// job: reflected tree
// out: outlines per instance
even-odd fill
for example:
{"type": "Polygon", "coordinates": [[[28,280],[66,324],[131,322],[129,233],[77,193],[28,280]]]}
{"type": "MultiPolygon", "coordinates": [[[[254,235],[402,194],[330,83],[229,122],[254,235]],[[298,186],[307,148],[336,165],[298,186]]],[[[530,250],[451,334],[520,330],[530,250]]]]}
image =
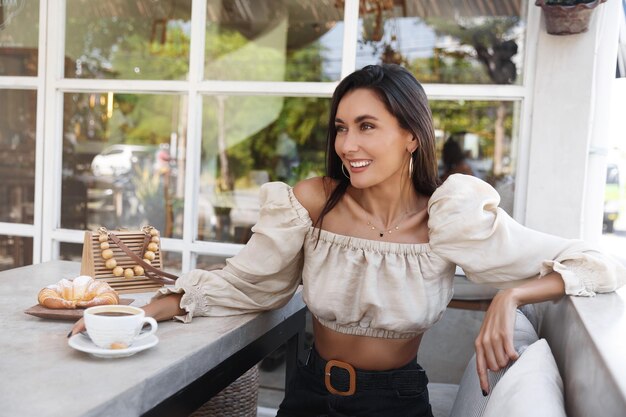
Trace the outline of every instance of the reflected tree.
{"type": "MultiPolygon", "coordinates": [[[[484,17],[480,19],[461,19],[455,20],[432,18],[426,20],[439,36],[451,36],[457,39],[461,45],[469,45],[472,49],[459,49],[456,53],[465,58],[476,58],[482,65],[492,84],[510,84],[516,81],[517,75],[517,68],[512,58],[518,53],[515,30],[519,25],[520,17],[515,16],[511,17],[484,17]]],[[[506,102],[499,101],[497,106],[494,124],[493,147],[493,176],[497,178],[503,174],[503,155],[505,136],[505,120],[507,116],[507,107],[506,102]]]]}

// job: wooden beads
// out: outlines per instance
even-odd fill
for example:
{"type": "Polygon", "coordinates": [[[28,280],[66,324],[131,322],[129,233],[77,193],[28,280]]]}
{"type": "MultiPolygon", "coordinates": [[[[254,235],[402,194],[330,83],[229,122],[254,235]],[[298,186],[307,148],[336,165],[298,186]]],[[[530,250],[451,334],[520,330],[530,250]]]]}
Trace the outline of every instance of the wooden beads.
{"type": "MultiPolygon", "coordinates": [[[[133,266],[119,265],[115,258],[115,254],[111,248],[111,243],[109,243],[109,232],[104,228],[99,229],[100,234],[99,239],[102,259],[105,261],[105,267],[110,270],[115,277],[122,277],[130,279],[136,276],[141,276],[145,274],[145,269],[139,265],[133,266]]],[[[143,261],[149,265],[155,260],[158,252],[160,239],[158,230],[150,226],[146,226],[142,230],[149,238],[149,242],[143,255],[143,261]]]]}

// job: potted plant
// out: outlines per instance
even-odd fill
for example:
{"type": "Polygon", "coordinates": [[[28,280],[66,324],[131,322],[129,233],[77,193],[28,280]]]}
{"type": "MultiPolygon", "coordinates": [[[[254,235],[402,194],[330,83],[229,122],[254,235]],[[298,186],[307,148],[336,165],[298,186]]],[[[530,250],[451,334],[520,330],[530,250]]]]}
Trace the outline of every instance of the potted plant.
{"type": "Polygon", "coordinates": [[[536,0],[535,4],[543,9],[546,20],[547,33],[557,35],[564,35],[581,33],[588,30],[590,18],[594,8],[608,0],[536,0]]]}

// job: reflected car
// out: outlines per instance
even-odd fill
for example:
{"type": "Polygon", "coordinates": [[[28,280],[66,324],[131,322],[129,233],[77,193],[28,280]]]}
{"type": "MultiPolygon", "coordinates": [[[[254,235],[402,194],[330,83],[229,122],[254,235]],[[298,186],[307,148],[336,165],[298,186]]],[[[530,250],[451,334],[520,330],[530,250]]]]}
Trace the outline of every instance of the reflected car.
{"type": "Polygon", "coordinates": [[[607,166],[607,172],[605,189],[604,204],[603,226],[603,230],[608,233],[612,233],[614,230],[614,224],[619,215],[620,203],[622,196],[622,190],[618,165],[610,163],[607,166]]]}
{"type": "Polygon", "coordinates": [[[91,164],[91,170],[95,176],[118,176],[128,174],[136,163],[153,159],[157,148],[153,146],[139,145],[133,145],[120,144],[107,147],[99,154],[94,157],[91,164]]]}

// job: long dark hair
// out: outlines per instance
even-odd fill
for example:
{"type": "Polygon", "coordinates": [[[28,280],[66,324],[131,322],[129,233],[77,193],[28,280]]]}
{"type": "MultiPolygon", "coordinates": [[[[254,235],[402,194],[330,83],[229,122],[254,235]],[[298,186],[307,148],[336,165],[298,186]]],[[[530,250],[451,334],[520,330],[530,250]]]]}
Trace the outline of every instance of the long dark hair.
{"type": "Polygon", "coordinates": [[[337,181],[338,185],[330,194],[314,226],[321,228],[324,216],[338,203],[346,191],[350,181],[342,172],[342,161],[335,151],[336,128],[335,121],[339,103],[346,93],[361,88],[368,89],[376,93],[389,112],[395,116],[402,128],[412,133],[418,142],[418,148],[412,153],[413,167],[411,182],[416,192],[430,197],[439,184],[435,147],[435,140],[432,116],[427,97],[421,85],[409,71],[399,65],[391,64],[369,65],[350,74],[340,82],[333,94],[328,124],[326,156],[326,176],[337,181]]]}

